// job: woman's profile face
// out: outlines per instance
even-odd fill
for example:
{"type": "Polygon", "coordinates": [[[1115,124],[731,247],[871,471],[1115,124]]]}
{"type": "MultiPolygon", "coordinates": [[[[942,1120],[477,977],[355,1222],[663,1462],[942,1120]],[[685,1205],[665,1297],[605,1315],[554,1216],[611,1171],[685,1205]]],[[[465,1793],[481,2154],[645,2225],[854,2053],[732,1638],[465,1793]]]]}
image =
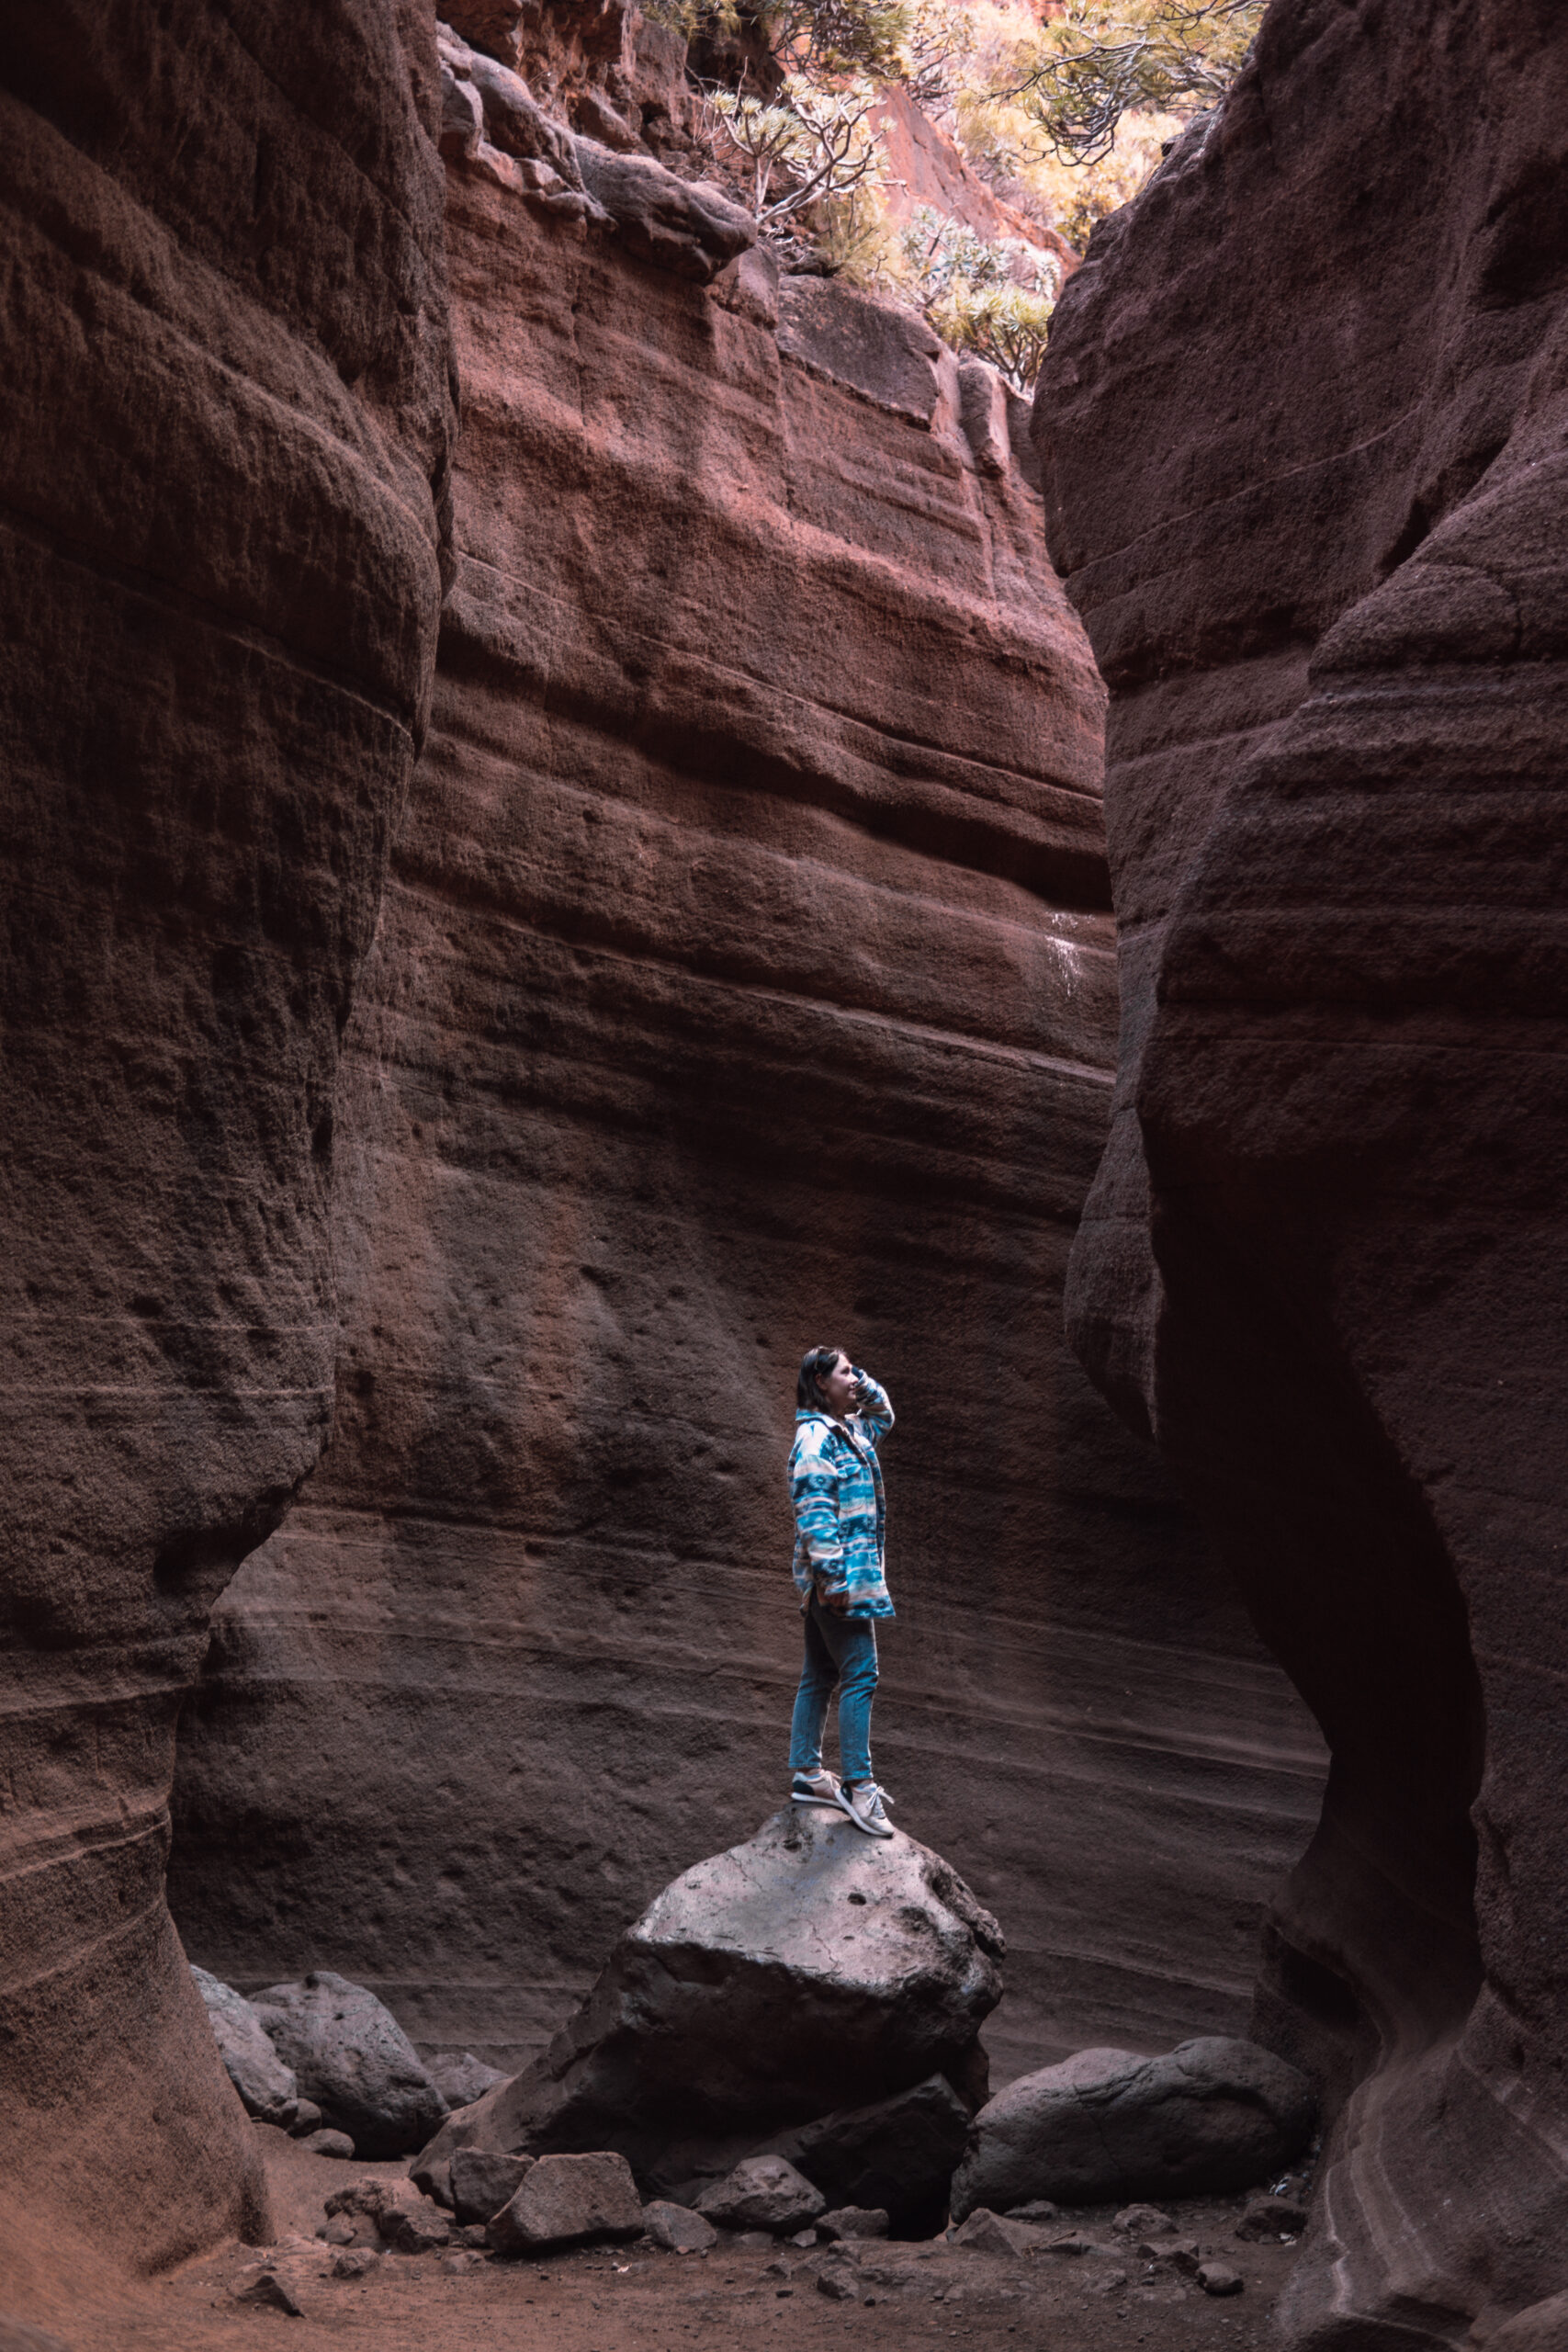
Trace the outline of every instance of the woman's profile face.
{"type": "Polygon", "coordinates": [[[856,1388],[849,1358],[840,1351],[832,1370],[818,1376],[818,1385],[829,1412],[838,1419],[844,1419],[853,1410],[856,1388]]]}

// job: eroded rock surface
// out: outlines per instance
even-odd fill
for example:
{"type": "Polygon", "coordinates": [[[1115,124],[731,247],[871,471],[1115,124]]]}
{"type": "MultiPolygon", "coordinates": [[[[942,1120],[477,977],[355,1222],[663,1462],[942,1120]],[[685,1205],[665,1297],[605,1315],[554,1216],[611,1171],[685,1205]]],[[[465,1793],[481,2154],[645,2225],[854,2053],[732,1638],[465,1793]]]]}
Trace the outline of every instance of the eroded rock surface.
{"type": "Polygon", "coordinates": [[[0,2267],[10,2295],[107,2256],[154,2267],[265,2219],[257,2157],[164,1904],[175,1716],[204,1651],[211,1598],[277,1520],[326,1435],[338,1325],[326,1227],[338,1046],[427,707],[439,597],[438,519],[450,434],[438,161],[417,104],[433,86],[433,27],[367,0],[222,7],[63,4],[12,13],[0,62],[0,233],[6,257],[0,354],[0,688],[6,711],[3,896],[4,1354],[0,1875],[6,1921],[0,1966],[0,2267]]]}
{"type": "Polygon", "coordinates": [[[1057,312],[1037,412],[1055,549],[1111,688],[1107,803],[1125,1007],[1117,1116],[1074,1259],[1070,1312],[1084,1359],[1133,1420],[1154,1430],[1329,1738],[1335,1758],[1320,1828],[1274,1910],[1255,2030],[1348,2099],[1286,2315],[1298,2342],[1449,2344],[1477,2316],[1546,2300],[1568,2284],[1568,2031],[1556,1961],[1568,1932],[1561,1692],[1568,1655],[1558,1602],[1567,1499],[1568,1123],[1560,878],[1568,611],[1567,46],[1555,7],[1426,0],[1404,8],[1276,0],[1250,65],[1216,117],[1189,132],[1136,205],[1104,226],[1057,312]]]}
{"type": "Polygon", "coordinates": [[[1062,1347],[1058,1296],[1073,1222],[1101,1144],[1114,1017],[1099,813],[1099,693],[1077,628],[1041,557],[1040,505],[1010,454],[1013,410],[876,305],[742,254],[705,288],[632,257],[621,238],[455,160],[448,225],[466,415],[456,494],[461,548],[429,749],[409,806],[337,1115],[339,1157],[358,1170],[337,1232],[346,1321],[329,1463],[226,1600],[209,1686],[184,1725],[174,1894],[195,1957],[243,1984],[325,1963],[379,1992],[421,2044],[461,2045],[515,2072],[580,2000],[624,1924],[694,1858],[746,1838],[778,1797],[798,1648],[783,1475],[800,1350],[842,1326],[899,1410],[888,1459],[897,1625],[885,1641],[878,1759],[905,1822],[1008,1917],[1016,1954],[998,2031],[1024,2065],[1097,2040],[1155,2045],[1244,2024],[1258,1905],[1316,1807],[1316,1742],[1281,1677],[1199,1566],[1185,1517],[1062,1347]]]}

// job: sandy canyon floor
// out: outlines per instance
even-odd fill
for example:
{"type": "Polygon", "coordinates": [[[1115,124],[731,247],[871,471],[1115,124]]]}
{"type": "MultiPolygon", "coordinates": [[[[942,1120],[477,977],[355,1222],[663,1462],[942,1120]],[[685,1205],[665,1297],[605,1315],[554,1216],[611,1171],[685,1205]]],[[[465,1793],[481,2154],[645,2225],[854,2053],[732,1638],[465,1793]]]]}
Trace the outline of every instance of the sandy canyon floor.
{"type": "MultiPolygon", "coordinates": [[[[270,2259],[300,2308],[301,2317],[235,2303],[233,2287],[254,2270],[261,2250],[230,2245],[62,2330],[74,2352],[248,2352],[251,2346],[305,2352],[319,2345],[395,2352],[680,2352],[763,2335],[774,2352],[894,2352],[910,2346],[1005,2347],[1005,2352],[1104,2352],[1143,2346],[1149,2352],[1260,2352],[1270,2341],[1270,2311],[1294,2258],[1292,2247],[1238,2243],[1234,2233],[1243,2198],[1168,2203],[1182,2233],[1242,2276],[1244,2290],[1223,2301],[1150,2269],[1134,2256],[1002,2259],[936,2244],[867,2243],[859,2252],[855,2301],[829,2301],[798,2250],[720,2248],[706,2256],[679,2256],[642,2246],[585,2249],[537,2264],[462,2254],[384,2255],[364,2278],[335,2278],[333,2251],[315,2239],[327,2194],[367,2174],[396,2177],[400,2165],[344,2165],[310,2154],[258,2125],[267,2147],[278,2240],[270,2259]]],[[[1071,2219],[1088,2236],[1110,2241],[1111,2209],[1085,2209],[1071,2219]]]]}

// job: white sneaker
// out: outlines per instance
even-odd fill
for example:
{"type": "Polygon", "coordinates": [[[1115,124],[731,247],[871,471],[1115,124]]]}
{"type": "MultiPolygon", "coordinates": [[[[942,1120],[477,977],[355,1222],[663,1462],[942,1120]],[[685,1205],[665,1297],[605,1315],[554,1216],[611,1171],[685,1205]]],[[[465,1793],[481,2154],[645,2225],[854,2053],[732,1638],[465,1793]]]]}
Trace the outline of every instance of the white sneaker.
{"type": "Polygon", "coordinates": [[[880,1838],[892,1838],[894,1831],[884,1809],[883,1792],[874,1781],[865,1781],[851,1786],[840,1784],[836,1796],[836,1804],[864,1834],[880,1838]]]}
{"type": "Polygon", "coordinates": [[[833,1809],[840,1804],[840,1784],[836,1776],[823,1768],[813,1773],[795,1771],[792,1780],[791,1801],[795,1804],[833,1809]]]}

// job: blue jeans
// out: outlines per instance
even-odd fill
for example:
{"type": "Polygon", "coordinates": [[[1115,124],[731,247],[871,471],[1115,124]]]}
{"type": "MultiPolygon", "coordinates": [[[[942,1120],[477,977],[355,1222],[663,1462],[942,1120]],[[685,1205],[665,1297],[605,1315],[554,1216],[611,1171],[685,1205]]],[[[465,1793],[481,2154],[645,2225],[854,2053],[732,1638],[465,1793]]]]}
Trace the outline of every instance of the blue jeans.
{"type": "Polygon", "coordinates": [[[792,1720],[790,1770],[813,1771],[822,1765],[821,1745],[829,1698],[836,1685],[840,1688],[839,1720],[840,1769],[842,1779],[851,1783],[870,1781],[873,1777],[869,1743],[871,1713],[878,1675],[874,1622],[847,1618],[825,1609],[814,1595],[805,1618],[805,1658],[792,1720]]]}

